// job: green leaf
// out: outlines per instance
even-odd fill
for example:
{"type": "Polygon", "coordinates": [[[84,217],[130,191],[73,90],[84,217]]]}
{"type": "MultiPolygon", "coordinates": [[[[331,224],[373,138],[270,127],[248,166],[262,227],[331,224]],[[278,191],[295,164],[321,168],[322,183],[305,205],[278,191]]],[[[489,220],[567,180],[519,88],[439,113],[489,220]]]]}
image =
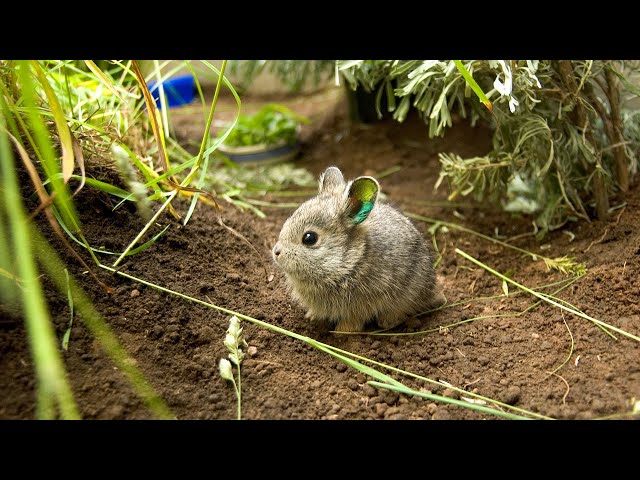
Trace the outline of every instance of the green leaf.
{"type": "Polygon", "coordinates": [[[493,106],[477,83],[473,78],[469,72],[464,66],[460,60],[453,60],[456,66],[468,84],[473,90],[476,94],[482,103],[491,111],[493,106]]]}

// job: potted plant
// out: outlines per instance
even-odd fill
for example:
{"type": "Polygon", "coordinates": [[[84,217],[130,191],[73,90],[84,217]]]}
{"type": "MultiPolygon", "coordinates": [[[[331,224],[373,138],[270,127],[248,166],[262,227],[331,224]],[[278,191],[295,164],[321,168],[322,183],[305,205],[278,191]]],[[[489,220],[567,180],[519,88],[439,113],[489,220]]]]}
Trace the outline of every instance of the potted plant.
{"type": "Polygon", "coordinates": [[[302,124],[310,121],[305,117],[297,114],[284,106],[272,103],[264,106],[256,113],[249,115],[240,115],[235,127],[220,146],[218,151],[234,162],[249,163],[257,162],[262,163],[273,163],[292,159],[299,151],[300,145],[298,139],[298,135],[302,124]]]}

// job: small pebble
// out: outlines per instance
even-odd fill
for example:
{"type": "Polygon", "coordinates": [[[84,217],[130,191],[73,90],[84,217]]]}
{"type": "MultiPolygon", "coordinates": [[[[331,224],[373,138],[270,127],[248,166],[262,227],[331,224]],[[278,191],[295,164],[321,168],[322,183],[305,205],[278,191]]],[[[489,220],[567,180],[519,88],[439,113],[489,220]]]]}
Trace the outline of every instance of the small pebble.
{"type": "Polygon", "coordinates": [[[400,411],[399,407],[388,407],[384,412],[384,418],[387,419],[392,416],[398,414],[400,411]]]}
{"type": "Polygon", "coordinates": [[[439,406],[435,403],[429,403],[426,408],[428,413],[431,415],[432,415],[437,411],[438,407],[439,406]]]}
{"type": "Polygon", "coordinates": [[[471,337],[467,337],[463,339],[462,344],[465,345],[471,346],[475,345],[475,342],[473,338],[471,337]]]}
{"type": "Polygon", "coordinates": [[[368,384],[365,384],[363,388],[363,390],[364,394],[368,397],[373,397],[377,394],[377,390],[372,386],[368,384]]]}
{"type": "Polygon", "coordinates": [[[358,383],[361,384],[365,383],[366,381],[367,380],[365,375],[361,373],[358,373],[355,378],[358,383]]]}
{"type": "Polygon", "coordinates": [[[394,405],[398,400],[400,395],[396,392],[389,392],[385,394],[383,398],[385,403],[390,406],[394,405]]]}
{"type": "Polygon", "coordinates": [[[339,372],[345,372],[347,369],[347,365],[341,362],[336,365],[336,370],[339,372]]]}
{"type": "Polygon", "coordinates": [[[347,380],[347,387],[354,391],[358,389],[359,388],[359,384],[358,383],[354,378],[351,378],[347,380]]]}
{"type": "Polygon", "coordinates": [[[487,356],[482,356],[478,357],[478,362],[483,366],[485,366],[489,364],[490,360],[487,356]]]}
{"type": "Polygon", "coordinates": [[[451,420],[451,415],[447,409],[443,407],[439,407],[432,416],[432,420],[451,420]]]}
{"type": "Polygon", "coordinates": [[[241,275],[236,273],[232,273],[230,272],[226,274],[226,278],[229,280],[239,282],[241,279],[241,275]]]}
{"type": "Polygon", "coordinates": [[[133,298],[137,297],[141,294],[140,293],[138,289],[134,289],[130,292],[130,296],[133,298]]]}
{"type": "Polygon", "coordinates": [[[249,356],[250,357],[255,357],[257,354],[257,347],[253,346],[249,346],[247,349],[247,353],[249,356]]]}
{"type": "Polygon", "coordinates": [[[520,398],[521,391],[519,387],[515,386],[512,386],[501,392],[500,396],[500,400],[504,403],[510,405],[514,405],[520,398]]]}
{"type": "Polygon", "coordinates": [[[457,399],[459,399],[460,395],[458,391],[448,388],[443,391],[443,396],[450,398],[457,399]]]}
{"type": "Polygon", "coordinates": [[[599,412],[600,414],[604,409],[605,411],[605,403],[601,400],[596,398],[591,401],[591,407],[595,412],[599,412]]]}
{"type": "Polygon", "coordinates": [[[380,416],[378,417],[383,417],[386,410],[389,408],[387,404],[383,403],[378,403],[376,404],[375,405],[375,409],[376,415],[380,416]]]}

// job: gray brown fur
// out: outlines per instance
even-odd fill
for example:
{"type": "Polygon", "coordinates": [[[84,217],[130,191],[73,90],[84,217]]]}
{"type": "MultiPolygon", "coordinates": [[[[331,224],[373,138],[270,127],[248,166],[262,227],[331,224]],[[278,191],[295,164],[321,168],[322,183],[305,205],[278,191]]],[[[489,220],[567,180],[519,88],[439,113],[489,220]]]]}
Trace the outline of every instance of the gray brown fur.
{"type": "Polygon", "coordinates": [[[345,215],[349,188],[353,182],[346,182],[337,167],[330,167],[321,175],[318,195],[303,203],[285,222],[273,251],[273,259],[283,269],[293,297],[308,310],[306,317],[316,321],[325,322],[339,331],[362,331],[366,323],[375,319],[381,328],[392,328],[401,323],[410,315],[438,306],[445,301],[436,284],[433,251],[422,235],[405,216],[393,207],[377,201],[368,216],[362,223],[355,224],[345,215]],[[312,246],[302,244],[303,233],[311,230],[318,234],[318,243],[312,246]]]}

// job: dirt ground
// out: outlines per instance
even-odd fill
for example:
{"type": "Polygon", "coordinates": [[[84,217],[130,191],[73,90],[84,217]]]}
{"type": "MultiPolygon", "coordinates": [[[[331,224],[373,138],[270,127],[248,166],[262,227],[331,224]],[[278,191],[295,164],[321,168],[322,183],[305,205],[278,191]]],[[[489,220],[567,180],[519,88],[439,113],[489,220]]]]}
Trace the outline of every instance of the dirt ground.
{"type": "MultiPolygon", "coordinates": [[[[435,236],[442,258],[437,268],[448,302],[446,308],[408,321],[388,335],[345,335],[320,330],[304,320],[304,310],[289,299],[281,272],[272,264],[270,250],[292,208],[264,208],[266,219],[224,204],[223,221],[246,237],[258,249],[270,274],[249,247],[218,224],[212,207],[200,203],[186,228],[164,214],[157,223],[172,226],[157,244],[123,263],[124,272],[388,365],[556,419],[589,419],[629,413],[640,396],[640,347],[638,342],[616,333],[616,340],[588,320],[544,303],[521,314],[537,300],[511,286],[505,297],[500,279],[455,253],[456,247],[528,287],[540,287],[569,277],[547,269],[544,262],[460,230],[440,228],[435,236]]],[[[429,140],[423,120],[412,115],[402,124],[389,119],[369,124],[350,123],[340,88],[299,97],[277,99],[313,120],[302,132],[302,151],[296,162],[317,177],[329,164],[339,166],[347,177],[379,173],[396,165],[401,169],[379,180],[386,199],[403,210],[457,224],[494,238],[511,239],[513,245],[550,258],[568,255],[585,264],[589,272],[556,295],[592,317],[636,335],[640,334],[640,195],[635,178],[624,208],[615,211],[610,222],[572,223],[536,242],[530,221],[481,206],[448,206],[446,185],[433,190],[439,171],[438,152],[454,152],[463,156],[482,155],[491,148],[490,130],[483,127],[472,128],[462,119],[442,138],[429,140]]],[[[230,316],[98,269],[96,273],[115,290],[108,296],[55,239],[51,240],[112,330],[178,419],[235,419],[237,401],[232,387],[218,375],[218,360],[227,354],[223,343],[230,316]]],[[[491,415],[419,397],[405,396],[368,385],[369,377],[302,342],[243,320],[244,333],[250,349],[242,365],[242,418],[247,419],[495,419],[491,415]]],[[[68,350],[62,354],[83,419],[144,419],[155,418],[79,319],[75,319],[68,350]]],[[[34,369],[21,317],[0,308],[0,419],[30,419],[35,417],[34,369]]],[[[132,209],[111,210],[113,201],[86,188],[77,200],[85,234],[92,244],[121,252],[144,225],[132,209]]],[[[191,109],[171,111],[178,136],[185,144],[200,141],[203,123],[201,109],[195,122],[191,109]]],[[[52,318],[60,338],[68,326],[69,311],[66,297],[54,291],[44,277],[52,318]]],[[[442,384],[430,383],[381,369],[410,387],[456,399],[468,398],[442,384]]],[[[233,106],[229,99],[221,98],[220,119],[230,116],[233,106]]],[[[245,98],[245,112],[273,98],[245,98]]],[[[427,238],[431,224],[415,221],[427,238]]],[[[185,203],[176,203],[177,211],[186,213],[185,203]]]]}

